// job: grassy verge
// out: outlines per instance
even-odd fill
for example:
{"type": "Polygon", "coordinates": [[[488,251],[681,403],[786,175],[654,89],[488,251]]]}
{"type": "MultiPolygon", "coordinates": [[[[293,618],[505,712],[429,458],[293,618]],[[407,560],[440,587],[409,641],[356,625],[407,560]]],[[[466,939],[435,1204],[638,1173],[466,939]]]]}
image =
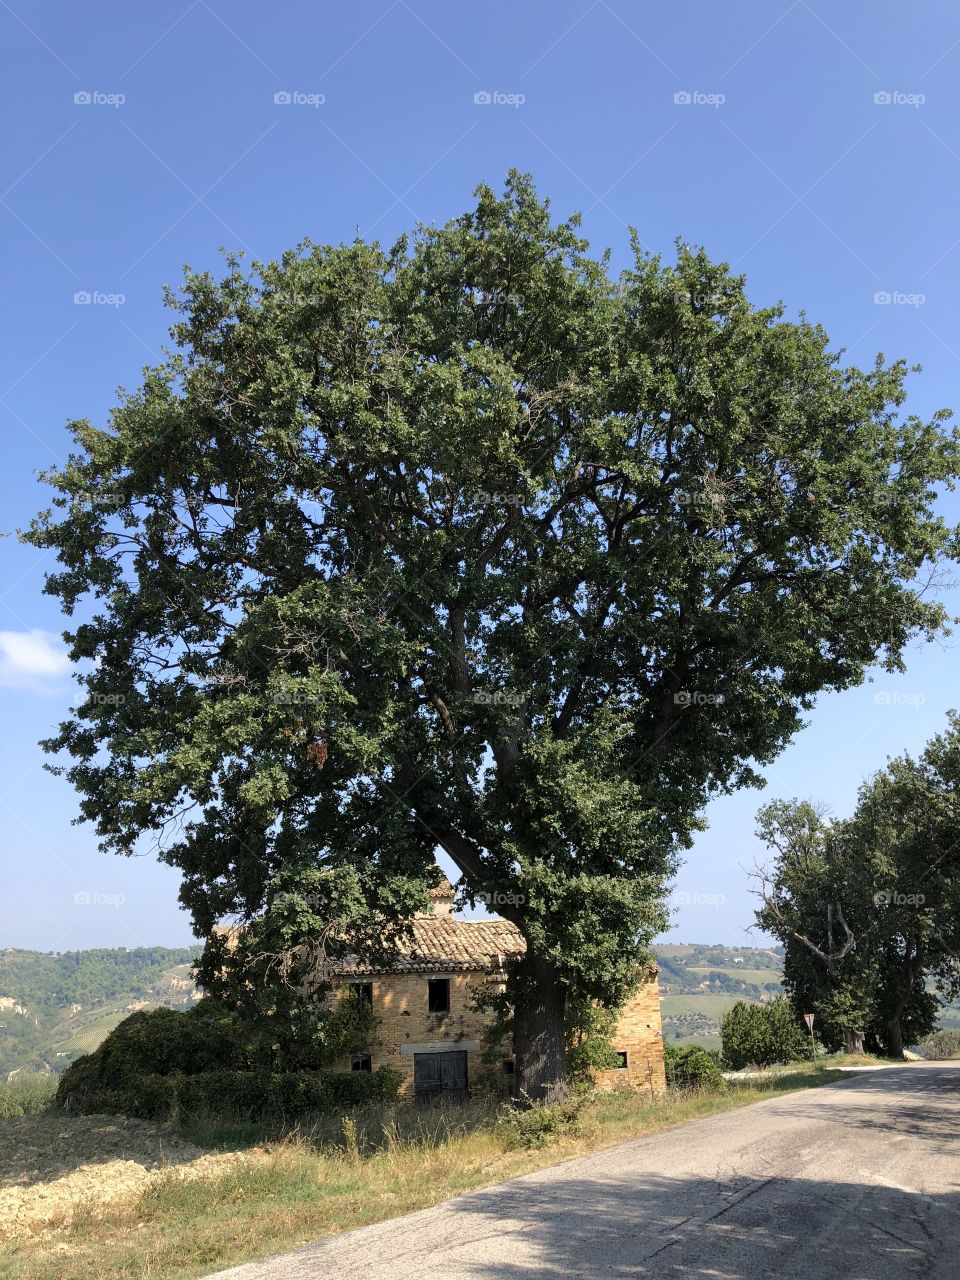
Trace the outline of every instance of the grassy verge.
{"type": "MultiPolygon", "coordinates": [[[[840,1078],[838,1074],[824,1070],[734,1085],[720,1093],[671,1094],[664,1102],[629,1093],[598,1095],[581,1110],[575,1121],[537,1146],[526,1146],[514,1126],[495,1119],[488,1108],[439,1108],[343,1120],[334,1139],[328,1125],[301,1131],[240,1156],[226,1174],[184,1182],[173,1169],[163,1174],[143,1193],[104,1212],[91,1205],[61,1232],[17,1243],[0,1255],[0,1276],[10,1280],[130,1280],[189,1280],[243,1261],[291,1249],[312,1240],[426,1207],[448,1198],[583,1153],[771,1097],[840,1078]]],[[[230,1129],[208,1125],[185,1136],[222,1147],[263,1139],[263,1133],[248,1126],[230,1129]]]]}

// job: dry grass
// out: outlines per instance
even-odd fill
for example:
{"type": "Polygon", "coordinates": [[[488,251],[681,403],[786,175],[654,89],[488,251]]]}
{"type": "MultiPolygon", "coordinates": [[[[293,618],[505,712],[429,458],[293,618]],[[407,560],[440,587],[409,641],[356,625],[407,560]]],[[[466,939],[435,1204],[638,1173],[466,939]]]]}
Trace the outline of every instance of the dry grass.
{"type": "MultiPolygon", "coordinates": [[[[576,1122],[540,1149],[522,1147],[512,1126],[495,1120],[487,1106],[362,1114],[333,1126],[329,1120],[246,1153],[219,1176],[185,1182],[174,1169],[154,1176],[148,1189],[108,1208],[90,1203],[57,1231],[19,1242],[0,1256],[0,1277],[11,1280],[185,1280],[246,1260],[291,1249],[309,1241],[428,1206],[445,1199],[589,1151],[838,1077],[835,1073],[821,1072],[742,1083],[722,1093],[677,1094],[656,1103],[638,1094],[599,1095],[584,1108],[576,1122]]],[[[207,1140],[229,1140],[211,1128],[207,1140]]]]}

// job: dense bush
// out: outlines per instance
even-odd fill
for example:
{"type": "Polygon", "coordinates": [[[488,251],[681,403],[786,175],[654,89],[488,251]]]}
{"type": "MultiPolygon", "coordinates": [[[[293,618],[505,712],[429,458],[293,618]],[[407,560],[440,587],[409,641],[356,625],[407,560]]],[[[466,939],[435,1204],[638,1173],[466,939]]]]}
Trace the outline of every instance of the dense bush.
{"type": "Polygon", "coordinates": [[[332,1059],[362,1048],[373,1035],[371,1006],[345,992],[332,1013],[325,1015],[325,1043],[282,1043],[268,1018],[253,1023],[214,999],[204,999],[185,1012],[164,1007],[136,1012],[122,1021],[92,1054],[80,1058],[66,1070],[76,1077],[111,1083],[131,1075],[154,1074],[161,1076],[176,1074],[192,1075],[219,1070],[319,1071],[330,1067],[332,1059]]]}
{"type": "Polygon", "coordinates": [[[807,1042],[803,1029],[786,998],[778,998],[767,1004],[759,1005],[738,1001],[723,1018],[721,1024],[722,1060],[725,1066],[736,1071],[751,1066],[760,1067],[788,1062],[807,1056],[807,1042]]]}
{"type": "Polygon", "coordinates": [[[924,1038],[917,1047],[918,1051],[925,1059],[938,1060],[960,1059],[960,1030],[940,1030],[924,1038]]]}
{"type": "Polygon", "coordinates": [[[186,1120],[203,1114],[242,1120],[282,1119],[291,1120],[313,1113],[329,1112],[396,1099],[402,1078],[398,1072],[384,1067],[373,1073],[286,1072],[219,1070],[173,1075],[145,1074],[97,1080],[92,1071],[74,1072],[72,1067],[64,1076],[57,1092],[57,1105],[73,1112],[121,1114],[155,1121],[186,1120]]]}
{"type": "MultiPolygon", "coordinates": [[[[64,1071],[56,1096],[56,1105],[79,1112],[108,1112],[161,1120],[207,1111],[244,1118],[286,1117],[395,1097],[401,1079],[396,1072],[338,1073],[330,1070],[330,1043],[322,1051],[311,1044],[281,1045],[268,1019],[255,1025],[215,1000],[205,999],[186,1012],[162,1008],[137,1012],[120,1023],[93,1053],[80,1057],[64,1071]]],[[[337,1046],[365,1033],[370,1008],[350,995],[339,1003],[335,1023],[343,1023],[337,1046]]]]}
{"type": "Polygon", "coordinates": [[[722,1090],[726,1086],[716,1054],[697,1045],[692,1045],[681,1047],[664,1042],[664,1061],[667,1086],[671,1088],[700,1088],[722,1090]]]}

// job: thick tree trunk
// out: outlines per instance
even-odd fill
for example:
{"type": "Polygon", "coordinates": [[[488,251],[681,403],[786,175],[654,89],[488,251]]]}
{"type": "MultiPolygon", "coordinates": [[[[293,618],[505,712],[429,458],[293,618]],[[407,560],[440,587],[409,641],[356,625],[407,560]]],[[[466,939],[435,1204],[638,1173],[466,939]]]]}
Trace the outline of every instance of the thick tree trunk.
{"type": "Polygon", "coordinates": [[[888,1055],[893,1058],[903,1058],[903,1046],[901,1022],[900,1015],[898,1014],[889,1019],[888,1025],[887,1046],[888,1055]]]}
{"type": "Polygon", "coordinates": [[[864,1053],[864,1037],[862,1032],[856,1031],[849,1028],[844,1028],[844,1049],[846,1053],[859,1055],[864,1053]]]}
{"type": "Polygon", "coordinates": [[[514,1014],[514,1047],[518,1088],[535,1101],[549,1100],[562,1094],[566,1080],[565,1045],[565,1014],[566,992],[556,970],[529,949],[518,969],[517,993],[514,1014]]]}

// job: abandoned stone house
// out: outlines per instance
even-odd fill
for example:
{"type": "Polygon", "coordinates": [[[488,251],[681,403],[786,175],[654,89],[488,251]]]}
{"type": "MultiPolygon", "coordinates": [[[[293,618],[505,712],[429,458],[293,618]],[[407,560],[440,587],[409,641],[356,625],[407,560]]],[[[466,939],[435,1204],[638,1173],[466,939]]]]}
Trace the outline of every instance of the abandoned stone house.
{"type": "MultiPolygon", "coordinates": [[[[431,913],[417,916],[411,923],[412,932],[389,967],[378,967],[354,958],[340,962],[334,986],[360,985],[363,997],[372,1003],[379,1030],[368,1051],[344,1060],[343,1069],[373,1071],[384,1065],[398,1070],[403,1076],[402,1095],[417,1098],[441,1093],[463,1096],[490,1083],[491,1067],[483,1058],[489,1042],[488,1016],[474,1009],[474,996],[491,983],[501,983],[504,961],[524,951],[524,940],[516,926],[502,919],[460,920],[454,914],[455,890],[446,880],[430,894],[431,913]]],[[[665,1086],[658,981],[653,971],[621,1012],[612,1046],[622,1059],[620,1067],[597,1073],[597,1085],[607,1088],[630,1086],[661,1093],[665,1086]]],[[[514,1065],[508,1045],[494,1066],[499,1089],[509,1093],[514,1065]]]]}

